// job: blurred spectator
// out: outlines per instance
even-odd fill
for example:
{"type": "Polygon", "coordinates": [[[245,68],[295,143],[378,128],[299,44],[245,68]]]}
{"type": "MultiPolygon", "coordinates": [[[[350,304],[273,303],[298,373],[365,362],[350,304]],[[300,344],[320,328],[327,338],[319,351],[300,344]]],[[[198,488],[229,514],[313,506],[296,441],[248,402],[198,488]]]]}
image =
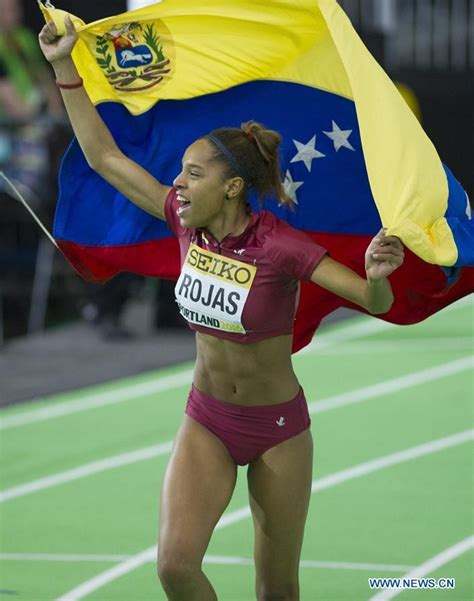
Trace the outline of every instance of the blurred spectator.
{"type": "MultiPolygon", "coordinates": [[[[50,67],[44,60],[39,48],[36,33],[23,25],[22,5],[20,0],[0,0],[0,168],[13,182],[49,228],[51,222],[56,196],[56,182],[58,163],[71,136],[71,131],[64,114],[61,98],[56,88],[50,67]]],[[[33,297],[33,282],[36,275],[52,271],[52,257],[46,258],[37,250],[42,235],[38,227],[26,210],[20,205],[3,177],[0,181],[0,201],[2,210],[0,220],[0,291],[2,310],[3,331],[6,338],[22,334],[28,330],[32,307],[40,301],[38,294],[33,297]]],[[[41,278],[43,285],[42,299],[50,288],[49,275],[41,278]]],[[[64,286],[61,290],[64,297],[65,291],[64,286]]]]}
{"type": "Polygon", "coordinates": [[[133,334],[123,326],[122,319],[128,301],[136,296],[142,286],[144,279],[140,276],[129,273],[121,273],[104,284],[89,284],[86,303],[82,309],[82,315],[85,321],[96,327],[97,333],[103,338],[109,340],[120,340],[130,338],[133,334]]]}
{"type": "Polygon", "coordinates": [[[159,284],[156,288],[156,299],[154,319],[154,325],[156,329],[170,329],[187,328],[187,322],[181,316],[175,298],[174,290],[175,286],[175,281],[163,280],[159,280],[159,284]]]}
{"type": "Polygon", "coordinates": [[[0,0],[0,167],[14,182],[22,193],[34,204],[40,203],[41,192],[48,181],[49,171],[49,138],[55,125],[63,119],[63,107],[50,70],[43,58],[39,49],[36,34],[22,25],[22,12],[20,0],[0,0]]]}

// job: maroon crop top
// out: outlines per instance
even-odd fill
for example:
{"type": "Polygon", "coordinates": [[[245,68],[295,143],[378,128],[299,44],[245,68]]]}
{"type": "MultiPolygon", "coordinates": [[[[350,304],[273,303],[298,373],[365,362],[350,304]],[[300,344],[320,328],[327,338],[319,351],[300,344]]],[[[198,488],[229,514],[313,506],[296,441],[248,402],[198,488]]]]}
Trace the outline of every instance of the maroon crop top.
{"type": "Polygon", "coordinates": [[[292,334],[295,314],[297,306],[300,280],[309,280],[316,266],[327,252],[304,233],[292,227],[268,211],[253,212],[246,230],[239,236],[228,235],[219,243],[204,229],[188,229],[182,227],[176,211],[180,205],[177,199],[177,191],[172,188],[165,202],[165,213],[167,224],[179,239],[181,259],[181,275],[175,287],[175,294],[181,315],[187,320],[191,329],[241,343],[251,343],[275,336],[292,334]]]}

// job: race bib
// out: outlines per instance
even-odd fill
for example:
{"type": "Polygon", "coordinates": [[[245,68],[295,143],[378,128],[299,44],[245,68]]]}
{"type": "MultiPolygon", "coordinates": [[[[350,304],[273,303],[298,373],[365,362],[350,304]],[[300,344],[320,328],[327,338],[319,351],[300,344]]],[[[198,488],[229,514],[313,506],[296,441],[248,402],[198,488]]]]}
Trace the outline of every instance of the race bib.
{"type": "Polygon", "coordinates": [[[242,323],[242,316],[246,301],[257,270],[255,266],[210,252],[191,243],[182,268],[181,274],[175,287],[175,296],[182,316],[187,320],[192,323],[224,331],[245,334],[246,331],[242,323]]]}

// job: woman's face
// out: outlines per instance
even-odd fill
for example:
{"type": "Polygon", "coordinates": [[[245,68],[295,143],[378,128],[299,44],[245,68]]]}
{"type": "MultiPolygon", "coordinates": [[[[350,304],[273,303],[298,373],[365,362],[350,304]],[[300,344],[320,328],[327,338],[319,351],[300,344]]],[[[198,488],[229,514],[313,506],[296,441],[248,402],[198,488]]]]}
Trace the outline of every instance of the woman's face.
{"type": "Polygon", "coordinates": [[[214,150],[210,142],[204,139],[199,139],[188,147],[182,159],[182,170],[173,183],[178,192],[178,199],[181,205],[177,212],[180,219],[181,226],[187,228],[210,227],[215,219],[219,217],[224,209],[226,189],[228,181],[224,176],[222,163],[211,160],[214,150]]]}

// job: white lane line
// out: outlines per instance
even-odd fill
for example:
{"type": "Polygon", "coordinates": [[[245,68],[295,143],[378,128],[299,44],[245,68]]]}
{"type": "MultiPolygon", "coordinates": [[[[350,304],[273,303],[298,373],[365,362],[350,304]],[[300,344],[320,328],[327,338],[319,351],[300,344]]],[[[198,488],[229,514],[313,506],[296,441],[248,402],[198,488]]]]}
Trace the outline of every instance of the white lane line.
{"type": "Polygon", "coordinates": [[[325,335],[315,336],[314,341],[299,351],[296,355],[298,357],[317,352],[332,346],[346,341],[351,339],[365,336],[381,332],[395,328],[398,325],[368,317],[364,320],[358,319],[357,323],[351,324],[346,327],[338,329],[333,332],[329,332],[325,335]]]}
{"type": "Polygon", "coordinates": [[[321,349],[320,354],[325,355],[358,354],[405,352],[416,352],[423,351],[434,352],[438,351],[442,353],[453,351],[458,351],[473,350],[474,346],[474,335],[472,336],[445,338],[412,338],[393,340],[386,339],[382,340],[354,341],[340,344],[336,347],[330,347],[325,349],[321,349]]]}
{"type": "Polygon", "coordinates": [[[390,564],[376,564],[364,563],[342,562],[314,561],[315,560],[300,560],[300,567],[325,569],[346,570],[376,571],[389,572],[397,572],[406,570],[402,565],[390,564]]]}
{"type": "MultiPolygon", "coordinates": [[[[389,380],[344,393],[308,403],[309,411],[312,414],[320,413],[385,395],[415,386],[428,381],[432,382],[438,379],[472,368],[474,357],[466,357],[455,361],[389,380]]],[[[0,503],[35,492],[105,471],[140,461],[153,458],[171,452],[172,440],[161,444],[147,447],[128,453],[117,455],[19,485],[0,492],[0,503]]]]}
{"type": "MultiPolygon", "coordinates": [[[[108,406],[134,399],[138,397],[174,389],[192,383],[192,369],[180,373],[164,377],[160,376],[148,382],[139,384],[124,384],[121,388],[101,393],[86,394],[77,400],[61,402],[45,407],[0,418],[0,431],[68,415],[104,406],[108,406]]],[[[296,356],[300,356],[327,348],[333,345],[359,337],[372,334],[394,328],[399,326],[372,317],[361,316],[356,318],[358,322],[340,328],[336,331],[323,332],[317,335],[312,343],[300,351],[296,356]]],[[[439,315],[474,304],[471,298],[467,297],[447,307],[436,315],[439,315]]]]}
{"type": "Polygon", "coordinates": [[[126,573],[131,572],[145,564],[150,563],[156,555],[157,549],[156,545],[105,571],[68,592],[55,601],[74,601],[81,598],[102,587],[126,573]]]}
{"type": "Polygon", "coordinates": [[[7,489],[0,492],[0,502],[4,502],[15,498],[24,496],[40,490],[46,489],[108,470],[117,468],[141,461],[169,454],[172,448],[172,441],[143,448],[135,451],[114,456],[94,462],[90,463],[62,472],[7,489]]]}
{"type": "Polygon", "coordinates": [[[132,557],[130,555],[124,554],[60,554],[38,553],[0,553],[0,561],[34,561],[57,562],[89,562],[93,563],[108,562],[116,563],[132,557]]]}
{"type": "Polygon", "coordinates": [[[469,430],[413,447],[387,456],[383,456],[377,459],[369,461],[359,465],[313,481],[312,488],[312,492],[317,492],[358,477],[401,463],[431,454],[474,440],[474,429],[469,430]]]}
{"type": "MultiPolygon", "coordinates": [[[[446,549],[417,567],[400,577],[400,579],[423,578],[473,548],[474,548],[474,535],[469,537],[446,549]]],[[[388,589],[380,592],[369,598],[369,601],[389,601],[407,589],[398,588],[396,589],[388,589]]]]}
{"type": "MultiPolygon", "coordinates": [[[[342,483],[383,469],[401,463],[463,444],[474,439],[474,428],[444,438],[431,441],[427,443],[406,449],[402,451],[375,459],[329,475],[313,482],[312,487],[312,493],[328,489],[342,483]]],[[[157,546],[155,545],[88,580],[56,599],[56,601],[77,601],[113,581],[151,561],[156,557],[157,546]]],[[[223,516],[215,528],[220,529],[247,518],[251,515],[250,508],[247,506],[223,516]]]]}
{"type": "MultiPolygon", "coordinates": [[[[401,326],[372,317],[365,316],[365,319],[359,318],[356,323],[321,336],[316,335],[312,342],[297,353],[298,357],[309,353],[316,352],[333,345],[342,342],[351,338],[361,337],[396,328],[401,326]],[[351,334],[346,338],[345,334],[351,334]]],[[[469,306],[474,308],[474,301],[471,295],[446,307],[435,315],[440,316],[455,310],[464,308],[469,306]]]]}
{"type": "Polygon", "coordinates": [[[123,388],[116,387],[112,390],[94,394],[90,397],[85,396],[73,401],[62,402],[38,409],[24,412],[17,415],[7,416],[0,420],[0,430],[5,430],[21,426],[48,420],[106,406],[114,405],[141,397],[174,389],[192,383],[193,370],[187,370],[174,375],[162,376],[158,379],[139,384],[128,385],[123,388]]]}
{"type": "MultiPolygon", "coordinates": [[[[300,568],[323,569],[367,571],[398,572],[402,572],[410,569],[414,566],[408,566],[392,564],[361,563],[357,562],[341,562],[314,560],[300,560],[300,568]]],[[[204,563],[216,565],[254,565],[254,558],[247,558],[227,556],[220,556],[206,555],[204,558],[204,563]]]]}
{"type": "Polygon", "coordinates": [[[388,394],[416,386],[426,382],[430,382],[474,368],[474,356],[468,356],[451,362],[435,366],[420,371],[384,381],[373,385],[336,395],[317,401],[312,402],[308,404],[310,413],[318,413],[388,394]]]}
{"type": "MultiPolygon", "coordinates": [[[[71,554],[50,554],[28,553],[0,553],[0,561],[33,561],[56,562],[71,562],[104,563],[106,562],[117,563],[133,557],[128,555],[71,554]]],[[[300,560],[300,567],[304,568],[325,569],[371,571],[394,572],[402,572],[413,569],[415,566],[392,564],[364,563],[356,562],[340,562],[316,560],[300,560]]],[[[251,558],[232,556],[206,555],[203,562],[210,565],[253,565],[255,561],[251,558]]]]}

